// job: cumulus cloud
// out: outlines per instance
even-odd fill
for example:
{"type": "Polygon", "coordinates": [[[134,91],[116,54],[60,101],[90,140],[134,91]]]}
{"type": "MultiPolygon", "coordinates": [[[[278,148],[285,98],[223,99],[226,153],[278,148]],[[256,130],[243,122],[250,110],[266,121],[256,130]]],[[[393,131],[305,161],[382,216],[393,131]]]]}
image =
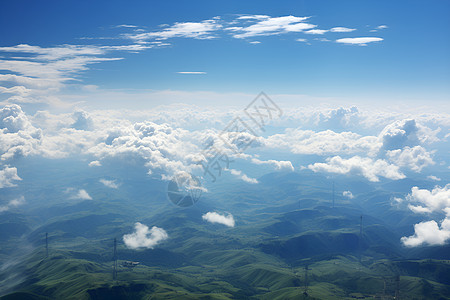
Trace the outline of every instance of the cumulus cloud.
{"type": "Polygon", "coordinates": [[[437,212],[445,209],[450,207],[450,184],[443,187],[437,186],[430,191],[426,189],[421,189],[416,186],[411,189],[411,193],[406,196],[406,200],[410,203],[409,207],[412,211],[417,212],[423,213],[424,212],[428,213],[437,212]]]}
{"type": "Polygon", "coordinates": [[[169,237],[167,233],[164,229],[154,226],[150,230],[148,226],[147,226],[138,222],[135,225],[135,230],[133,233],[124,235],[123,240],[126,246],[131,249],[138,249],[142,248],[153,249],[156,245],[165,240],[169,237]]]}
{"type": "Polygon", "coordinates": [[[42,140],[42,131],[34,127],[31,123],[28,118],[19,105],[12,104],[14,105],[7,105],[0,110],[0,160],[9,160],[18,156],[26,156],[30,154],[35,153],[42,140]]]}
{"type": "Polygon", "coordinates": [[[13,182],[23,180],[18,176],[17,172],[17,168],[16,167],[4,166],[3,169],[0,169],[0,188],[13,187],[17,185],[13,182]]]}
{"type": "Polygon", "coordinates": [[[432,153],[428,152],[421,146],[416,146],[411,148],[407,146],[405,148],[387,151],[386,154],[390,161],[401,167],[407,167],[414,171],[419,172],[425,167],[436,164],[435,163],[432,158],[432,153]]]}
{"type": "Polygon", "coordinates": [[[0,212],[2,212],[10,210],[12,208],[18,207],[19,206],[25,204],[25,200],[24,196],[21,196],[21,197],[11,200],[6,204],[1,206],[0,207],[0,212]]]}
{"type": "Polygon", "coordinates": [[[361,175],[373,182],[378,182],[380,177],[384,177],[389,179],[396,180],[405,178],[405,175],[400,171],[398,166],[389,163],[381,159],[374,160],[374,159],[355,156],[348,159],[342,158],[339,155],[326,159],[326,163],[317,163],[309,165],[308,168],[315,172],[325,172],[341,174],[346,174],[361,175]]]}
{"type": "Polygon", "coordinates": [[[442,245],[446,243],[450,238],[450,217],[448,214],[445,219],[441,221],[440,225],[434,220],[419,223],[414,225],[414,235],[407,237],[402,237],[401,241],[405,246],[410,247],[415,247],[419,246],[423,244],[434,245],[442,245]]]}
{"type": "Polygon", "coordinates": [[[93,121],[92,119],[87,112],[83,111],[78,111],[74,113],[73,112],[73,117],[75,120],[75,121],[72,125],[72,127],[78,130],[91,130],[93,127],[93,121]]]}
{"type": "Polygon", "coordinates": [[[113,180],[100,179],[99,182],[106,186],[107,187],[115,189],[118,189],[119,185],[113,180]]]}
{"type": "Polygon", "coordinates": [[[229,227],[233,227],[235,226],[235,222],[234,217],[230,214],[226,215],[222,215],[216,212],[207,212],[206,214],[202,215],[202,219],[206,221],[211,223],[215,223],[222,224],[229,227]]]}
{"type": "Polygon", "coordinates": [[[349,198],[349,199],[353,199],[354,197],[354,196],[351,191],[344,191],[343,194],[343,196],[349,198]]]}
{"type": "Polygon", "coordinates": [[[256,158],[253,158],[251,159],[252,163],[260,165],[269,165],[273,167],[277,170],[283,170],[290,171],[294,171],[294,168],[291,162],[289,161],[283,161],[271,160],[263,161],[256,158]]]}
{"type": "Polygon", "coordinates": [[[370,43],[383,41],[383,38],[377,37],[358,37],[356,38],[342,38],[335,41],[338,43],[348,44],[364,46],[370,43]]]}
{"type": "Polygon", "coordinates": [[[450,238],[450,184],[443,187],[437,186],[430,191],[426,189],[419,189],[418,187],[414,187],[411,189],[411,193],[406,196],[405,200],[410,203],[408,206],[413,212],[421,214],[444,213],[445,217],[439,224],[434,220],[421,222],[414,225],[414,235],[407,237],[402,237],[401,240],[404,245],[410,247],[415,247],[423,244],[434,245],[441,245],[446,243],[450,238]]]}
{"type": "Polygon", "coordinates": [[[338,133],[331,130],[316,132],[312,130],[306,130],[287,128],[283,134],[277,134],[267,137],[263,142],[266,147],[273,148],[290,149],[292,153],[299,154],[315,154],[319,155],[334,154],[346,154],[367,153],[370,155],[375,155],[378,151],[380,144],[377,137],[373,136],[362,136],[356,133],[350,132],[344,132],[338,133]]]}

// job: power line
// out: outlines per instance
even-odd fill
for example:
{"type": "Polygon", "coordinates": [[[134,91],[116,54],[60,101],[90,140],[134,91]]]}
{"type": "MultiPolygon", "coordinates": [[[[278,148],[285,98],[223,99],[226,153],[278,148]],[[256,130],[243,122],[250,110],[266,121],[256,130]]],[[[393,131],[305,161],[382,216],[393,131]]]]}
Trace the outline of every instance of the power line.
{"type": "Polygon", "coordinates": [[[113,280],[117,280],[117,241],[115,237],[114,240],[114,244],[113,261],[114,261],[113,266],[113,280]]]}

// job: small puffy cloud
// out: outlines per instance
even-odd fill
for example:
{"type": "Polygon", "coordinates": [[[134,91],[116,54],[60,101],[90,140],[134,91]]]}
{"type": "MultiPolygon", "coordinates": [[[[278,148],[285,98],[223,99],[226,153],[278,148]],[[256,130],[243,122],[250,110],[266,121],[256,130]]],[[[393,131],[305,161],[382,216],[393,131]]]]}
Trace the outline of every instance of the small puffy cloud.
{"type": "Polygon", "coordinates": [[[381,159],[376,160],[369,158],[364,158],[359,156],[355,156],[348,159],[342,158],[339,155],[326,159],[326,163],[317,163],[309,165],[308,168],[315,172],[325,172],[341,174],[346,174],[361,175],[373,182],[378,182],[380,176],[390,179],[396,180],[405,178],[405,175],[399,171],[399,167],[391,164],[381,159]]]}
{"type": "Polygon", "coordinates": [[[8,211],[9,209],[17,207],[21,205],[25,204],[25,200],[24,196],[22,196],[20,197],[9,201],[6,205],[0,206],[0,212],[8,211]]]}
{"type": "Polygon", "coordinates": [[[414,225],[414,235],[407,237],[402,237],[401,241],[405,246],[410,247],[415,247],[419,246],[423,244],[434,245],[444,245],[450,238],[450,218],[448,215],[441,223],[440,225],[434,220],[419,223],[414,225]]]}
{"type": "Polygon", "coordinates": [[[263,161],[256,158],[251,159],[252,163],[260,165],[268,165],[273,167],[277,170],[281,170],[294,171],[294,168],[291,162],[289,161],[283,161],[271,160],[263,161]]]}
{"type": "Polygon", "coordinates": [[[343,196],[349,198],[349,199],[353,199],[354,197],[354,196],[351,191],[344,191],[343,194],[343,196]]]}
{"type": "Polygon", "coordinates": [[[89,167],[95,167],[102,166],[101,162],[97,160],[93,161],[92,160],[89,164],[89,167]]]}
{"type": "Polygon", "coordinates": [[[154,226],[150,230],[148,226],[147,226],[138,222],[135,225],[135,230],[133,233],[124,235],[123,240],[126,246],[131,249],[138,249],[142,248],[153,249],[156,245],[165,240],[168,239],[168,234],[164,229],[154,226]]]}
{"type": "Polygon", "coordinates": [[[377,29],[385,29],[389,27],[386,25],[380,25],[375,28],[377,29]]]}
{"type": "Polygon", "coordinates": [[[227,170],[230,171],[231,174],[239,178],[245,182],[252,184],[257,184],[259,183],[257,179],[249,177],[245,174],[241,172],[243,171],[232,169],[227,170]]]}
{"type": "Polygon", "coordinates": [[[70,193],[73,195],[69,197],[71,198],[69,199],[86,200],[92,200],[92,197],[88,194],[86,190],[82,189],[79,189],[77,192],[76,190],[72,188],[68,188],[66,191],[66,193],[70,193]]]}
{"type": "Polygon", "coordinates": [[[229,227],[233,227],[235,226],[235,222],[234,217],[230,214],[226,215],[222,215],[216,212],[207,212],[206,214],[202,215],[202,219],[208,222],[212,223],[216,223],[225,225],[229,227]]]}
{"type": "Polygon", "coordinates": [[[425,167],[436,164],[435,163],[432,158],[432,153],[428,152],[421,146],[416,146],[411,148],[407,146],[403,149],[390,150],[386,152],[386,157],[388,157],[390,161],[401,167],[407,167],[414,171],[419,172],[425,167]]]}
{"type": "Polygon", "coordinates": [[[370,43],[383,41],[383,38],[375,37],[358,37],[356,38],[342,38],[335,41],[338,43],[348,44],[364,46],[370,43]]]}
{"type": "Polygon", "coordinates": [[[99,182],[106,186],[107,187],[115,189],[118,189],[119,185],[113,180],[100,179],[99,182]]]}
{"type": "Polygon", "coordinates": [[[342,27],[334,27],[329,30],[331,32],[351,32],[356,30],[357,29],[342,27]]]}
{"type": "Polygon", "coordinates": [[[17,185],[13,182],[23,180],[18,176],[17,172],[17,168],[15,167],[6,166],[2,169],[0,169],[0,188],[13,187],[17,185]]]}

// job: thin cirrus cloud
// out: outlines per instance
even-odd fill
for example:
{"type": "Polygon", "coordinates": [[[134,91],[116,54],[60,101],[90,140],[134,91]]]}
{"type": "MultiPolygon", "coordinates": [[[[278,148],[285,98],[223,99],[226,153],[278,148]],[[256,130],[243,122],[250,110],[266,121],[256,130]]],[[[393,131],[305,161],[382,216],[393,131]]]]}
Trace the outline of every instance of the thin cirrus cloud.
{"type": "Polygon", "coordinates": [[[201,71],[179,71],[181,72],[177,72],[177,74],[192,75],[203,75],[208,73],[201,71]]]}
{"type": "Polygon", "coordinates": [[[369,43],[380,42],[384,40],[383,38],[377,37],[358,37],[354,38],[342,38],[335,41],[338,43],[349,44],[353,45],[357,45],[364,46],[368,44],[369,43]]]}

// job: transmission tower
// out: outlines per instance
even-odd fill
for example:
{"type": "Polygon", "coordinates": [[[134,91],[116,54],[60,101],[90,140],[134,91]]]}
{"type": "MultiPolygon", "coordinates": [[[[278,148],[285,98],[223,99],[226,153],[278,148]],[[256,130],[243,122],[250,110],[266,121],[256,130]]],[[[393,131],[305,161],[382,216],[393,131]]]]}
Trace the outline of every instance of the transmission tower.
{"type": "Polygon", "coordinates": [[[332,185],[332,206],[334,209],[335,205],[335,184],[333,180],[332,185]]]}
{"type": "Polygon", "coordinates": [[[306,297],[308,294],[308,288],[309,284],[308,279],[308,270],[312,270],[308,268],[308,265],[305,265],[304,270],[305,270],[304,287],[304,293],[303,293],[306,297]]]}
{"type": "Polygon", "coordinates": [[[117,280],[117,241],[115,237],[114,240],[114,244],[113,261],[114,261],[113,266],[113,280],[117,280]]]}
{"type": "Polygon", "coordinates": [[[362,242],[363,226],[363,217],[361,214],[360,219],[360,225],[359,242],[359,261],[361,264],[362,250],[362,242]]]}
{"type": "Polygon", "coordinates": [[[46,231],[46,256],[48,259],[48,252],[49,254],[48,245],[48,234],[46,231]]]}

